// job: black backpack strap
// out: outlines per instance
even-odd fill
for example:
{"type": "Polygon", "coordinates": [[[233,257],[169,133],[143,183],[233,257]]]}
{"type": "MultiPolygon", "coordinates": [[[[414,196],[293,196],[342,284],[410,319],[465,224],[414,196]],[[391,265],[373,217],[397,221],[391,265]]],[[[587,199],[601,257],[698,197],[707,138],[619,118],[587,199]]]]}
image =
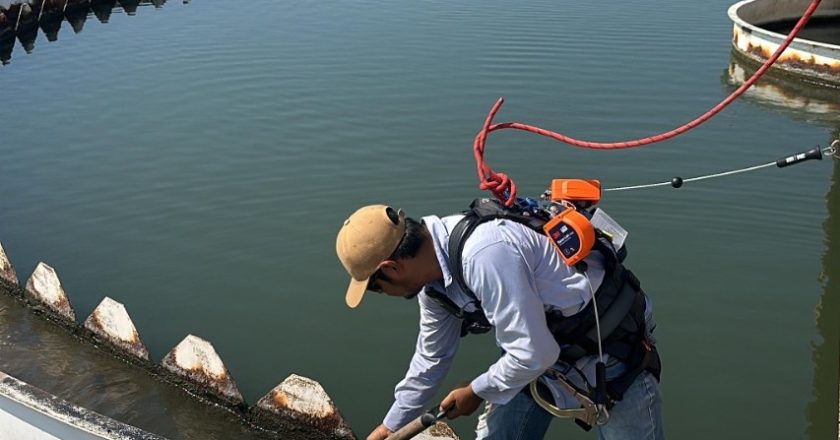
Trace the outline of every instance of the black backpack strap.
{"type": "Polygon", "coordinates": [[[463,219],[458,222],[450,234],[448,245],[448,253],[447,262],[448,268],[453,278],[463,292],[479,305],[480,303],[476,295],[468,286],[464,278],[462,260],[462,253],[464,244],[469,236],[481,222],[478,216],[472,211],[467,211],[463,219]]]}
{"type": "Polygon", "coordinates": [[[461,308],[444,293],[427,286],[424,290],[425,294],[442,306],[448,312],[457,318],[462,320],[461,325],[460,336],[463,337],[469,334],[478,334],[485,333],[491,330],[492,326],[487,319],[480,308],[472,312],[468,312],[461,308]]]}
{"type": "Polygon", "coordinates": [[[533,216],[526,216],[512,208],[504,207],[494,199],[484,199],[476,199],[472,202],[463,219],[458,222],[450,234],[448,245],[448,254],[447,263],[449,271],[462,291],[474,300],[480,308],[480,302],[476,295],[469,287],[464,279],[462,260],[462,253],[466,241],[479,225],[490,220],[501,219],[508,219],[524,225],[542,234],[542,226],[546,223],[546,219],[533,216]]]}

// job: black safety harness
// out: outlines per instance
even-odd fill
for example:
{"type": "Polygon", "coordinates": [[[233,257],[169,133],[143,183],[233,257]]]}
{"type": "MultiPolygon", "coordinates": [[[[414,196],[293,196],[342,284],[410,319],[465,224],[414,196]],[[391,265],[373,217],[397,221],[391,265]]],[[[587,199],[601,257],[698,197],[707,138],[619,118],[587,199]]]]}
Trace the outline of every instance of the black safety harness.
{"type": "MultiPolygon", "coordinates": [[[[623,266],[622,262],[626,252],[624,246],[617,252],[608,236],[596,228],[597,239],[593,248],[604,256],[605,276],[595,295],[598,306],[603,352],[615,357],[628,367],[623,374],[607,382],[607,393],[611,403],[619,401],[638,375],[648,369],[659,381],[661,369],[661,363],[656,348],[646,339],[645,300],[639,281],[634,274],[623,266]]],[[[454,280],[475,306],[471,312],[459,307],[443,293],[427,288],[425,293],[462,321],[461,335],[486,333],[493,328],[483,312],[479,299],[466,283],[463,273],[462,254],[465,242],[480,224],[497,219],[504,219],[518,222],[544,235],[542,227],[548,219],[533,214],[527,215],[514,207],[508,208],[491,199],[476,199],[450,233],[447,264],[454,280]]],[[[559,310],[546,311],[546,321],[551,332],[561,348],[560,360],[572,365],[582,357],[599,353],[593,300],[584,309],[570,317],[563,316],[559,310]]],[[[581,272],[586,272],[586,264],[582,261],[574,266],[581,272]]]]}

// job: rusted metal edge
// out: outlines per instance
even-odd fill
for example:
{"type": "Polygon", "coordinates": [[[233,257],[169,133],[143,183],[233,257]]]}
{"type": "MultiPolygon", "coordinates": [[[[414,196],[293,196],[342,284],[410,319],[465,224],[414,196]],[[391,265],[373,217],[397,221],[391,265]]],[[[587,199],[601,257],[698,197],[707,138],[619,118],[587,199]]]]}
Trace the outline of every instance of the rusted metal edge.
{"type": "MultiPolygon", "coordinates": [[[[816,41],[809,40],[798,37],[791,44],[769,70],[799,81],[824,87],[840,88],[840,46],[816,41]]],[[[767,30],[740,17],[740,7],[753,3],[757,4],[756,0],[745,0],[731,6],[727,12],[730,19],[734,24],[733,28],[732,43],[733,49],[740,59],[748,60],[750,64],[763,64],[779,46],[786,36],[767,30]]]]}
{"type": "Polygon", "coordinates": [[[121,422],[66,401],[0,371],[0,397],[57,421],[72,428],[78,432],[88,433],[105,439],[116,440],[166,440],[165,438],[121,422]]]}
{"type": "Polygon", "coordinates": [[[298,424],[306,425],[318,431],[327,438],[340,439],[355,439],[356,437],[338,409],[318,381],[301,376],[292,374],[262,398],[258,402],[250,411],[251,417],[255,424],[278,428],[298,424]]]}
{"type": "MultiPolygon", "coordinates": [[[[834,80],[826,76],[810,75],[798,70],[789,65],[777,65],[778,63],[771,66],[766,75],[779,77],[802,84],[806,84],[820,87],[827,90],[840,89],[840,79],[834,80]]],[[[733,45],[731,55],[737,60],[754,71],[761,67],[766,60],[752,53],[745,52],[733,45]]]]}

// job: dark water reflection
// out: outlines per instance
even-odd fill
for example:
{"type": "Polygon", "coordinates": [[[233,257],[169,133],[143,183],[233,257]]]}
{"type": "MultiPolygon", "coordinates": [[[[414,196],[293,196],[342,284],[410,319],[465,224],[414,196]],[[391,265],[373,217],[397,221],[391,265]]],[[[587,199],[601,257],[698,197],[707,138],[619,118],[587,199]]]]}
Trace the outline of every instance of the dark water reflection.
{"type": "MultiPolygon", "coordinates": [[[[814,400],[808,406],[807,411],[809,423],[807,430],[810,440],[838,438],[838,391],[840,384],[837,377],[840,370],[840,308],[840,160],[834,160],[833,167],[832,185],[826,196],[828,216],[822,226],[825,233],[826,250],[822,258],[823,269],[820,279],[823,286],[823,292],[815,309],[816,324],[820,339],[814,342],[812,360],[815,366],[813,385],[814,400]]],[[[833,139],[840,139],[840,127],[834,132],[833,139]]]]}
{"type": "MultiPolygon", "coordinates": [[[[812,343],[812,360],[814,367],[813,383],[812,387],[814,400],[809,403],[806,410],[808,425],[806,429],[807,437],[813,440],[838,438],[838,389],[840,385],[840,322],[837,318],[840,314],[840,161],[828,157],[823,160],[831,160],[833,169],[830,188],[825,196],[827,216],[822,225],[825,246],[820,277],[822,293],[814,311],[816,326],[819,338],[812,343]]],[[[819,123],[837,127],[823,145],[828,146],[840,138],[840,95],[835,88],[819,87],[798,81],[786,75],[772,72],[766,75],[741,98],[746,101],[802,121],[819,123]]],[[[757,69],[754,63],[739,56],[734,51],[729,66],[722,75],[722,81],[730,92],[740,85],[757,69]]]]}
{"type": "MultiPolygon", "coordinates": [[[[41,2],[30,0],[29,3],[11,3],[0,1],[0,12],[4,19],[0,20],[0,64],[10,64],[17,40],[23,50],[28,54],[34,50],[39,31],[43,34],[48,42],[57,42],[63,25],[66,21],[74,33],[79,34],[84,28],[86,20],[90,17],[94,17],[101,23],[108,23],[113,12],[122,13],[131,16],[136,15],[138,8],[144,6],[151,6],[157,9],[161,9],[167,0],[63,0],[45,0],[41,2]],[[42,4],[45,4],[43,14],[40,9],[42,4]]],[[[188,4],[188,0],[182,2],[188,4]]]]}
{"type": "MultiPolygon", "coordinates": [[[[836,88],[815,85],[795,80],[790,75],[771,70],[743,95],[741,99],[802,122],[813,123],[831,127],[840,125],[840,94],[836,88]]],[[[728,67],[720,77],[728,92],[733,91],[755,72],[758,67],[757,63],[740,55],[733,50],[728,67]]]]}

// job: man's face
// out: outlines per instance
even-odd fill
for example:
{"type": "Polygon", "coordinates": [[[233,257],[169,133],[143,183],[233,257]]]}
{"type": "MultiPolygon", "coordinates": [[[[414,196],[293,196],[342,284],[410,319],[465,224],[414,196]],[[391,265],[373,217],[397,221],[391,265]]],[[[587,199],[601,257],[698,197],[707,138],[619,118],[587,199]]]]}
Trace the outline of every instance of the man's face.
{"type": "Polygon", "coordinates": [[[418,276],[419,271],[415,267],[416,261],[412,259],[407,260],[389,261],[384,262],[383,264],[371,279],[368,290],[370,290],[390,296],[412,298],[418,294],[423,288],[426,282],[418,276]]]}

